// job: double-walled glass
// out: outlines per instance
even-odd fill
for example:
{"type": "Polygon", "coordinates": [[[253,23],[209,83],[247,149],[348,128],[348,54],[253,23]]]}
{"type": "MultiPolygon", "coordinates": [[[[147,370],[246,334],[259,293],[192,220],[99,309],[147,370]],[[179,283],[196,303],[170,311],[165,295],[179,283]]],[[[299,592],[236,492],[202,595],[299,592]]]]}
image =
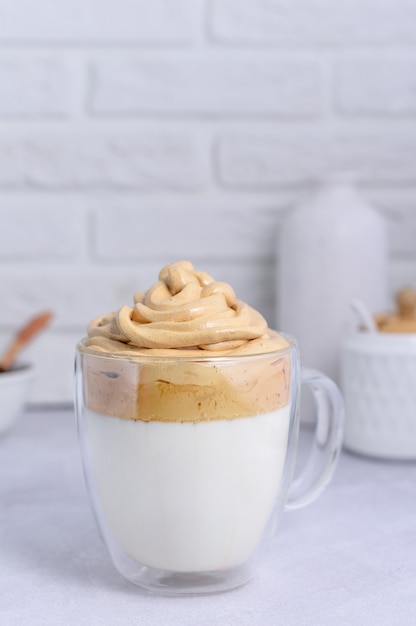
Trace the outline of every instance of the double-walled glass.
{"type": "Polygon", "coordinates": [[[85,476],[98,525],[115,566],[127,579],[150,590],[173,594],[203,593],[226,590],[243,584],[252,577],[276,529],[280,515],[285,508],[297,508],[314,499],[330,480],[341,446],[343,418],[342,400],[335,384],[317,372],[300,373],[296,343],[289,338],[290,347],[268,354],[199,358],[125,357],[91,354],[80,342],[76,357],[76,409],[85,476]],[[298,479],[293,481],[299,424],[299,391],[301,379],[309,385],[316,399],[317,428],[308,463],[298,479]]]}

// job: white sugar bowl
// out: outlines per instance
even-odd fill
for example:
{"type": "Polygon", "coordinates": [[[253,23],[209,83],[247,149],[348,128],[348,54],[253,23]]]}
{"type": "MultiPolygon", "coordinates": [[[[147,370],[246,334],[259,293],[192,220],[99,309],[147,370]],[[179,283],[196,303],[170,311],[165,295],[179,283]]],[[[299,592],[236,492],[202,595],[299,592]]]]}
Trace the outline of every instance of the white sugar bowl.
{"type": "Polygon", "coordinates": [[[351,451],[373,457],[402,460],[416,460],[416,290],[403,290],[398,296],[398,313],[376,316],[377,332],[358,331],[344,341],[341,356],[341,384],[344,396],[346,415],[344,446],[351,451]]]}

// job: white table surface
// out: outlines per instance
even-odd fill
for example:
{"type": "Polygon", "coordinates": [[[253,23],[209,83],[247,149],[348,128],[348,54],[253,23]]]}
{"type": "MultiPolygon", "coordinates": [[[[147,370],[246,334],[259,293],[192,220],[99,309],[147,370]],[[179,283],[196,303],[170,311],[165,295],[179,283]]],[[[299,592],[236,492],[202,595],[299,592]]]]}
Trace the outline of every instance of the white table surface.
{"type": "Polygon", "coordinates": [[[63,411],[28,411],[7,435],[0,437],[0,624],[6,626],[122,625],[157,626],[267,626],[386,625],[403,626],[416,624],[416,464],[370,461],[343,452],[333,482],[319,500],[302,510],[284,514],[277,537],[257,577],[244,587],[220,595],[176,598],[153,595],[124,580],[114,569],[97,532],[84,485],[73,412],[63,411]]]}

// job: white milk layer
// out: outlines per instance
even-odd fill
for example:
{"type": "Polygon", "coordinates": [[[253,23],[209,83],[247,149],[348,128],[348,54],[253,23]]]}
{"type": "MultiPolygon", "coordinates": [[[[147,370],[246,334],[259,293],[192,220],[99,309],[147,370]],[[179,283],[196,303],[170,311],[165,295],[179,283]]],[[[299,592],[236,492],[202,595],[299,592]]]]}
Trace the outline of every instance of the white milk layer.
{"type": "Polygon", "coordinates": [[[232,568],[244,563],[255,550],[264,532],[278,495],[286,456],[290,415],[290,405],[271,413],[238,419],[191,423],[143,422],[105,416],[86,410],[86,424],[91,452],[92,471],[102,508],[111,535],[130,558],[143,565],[168,571],[197,572],[232,568]]]}

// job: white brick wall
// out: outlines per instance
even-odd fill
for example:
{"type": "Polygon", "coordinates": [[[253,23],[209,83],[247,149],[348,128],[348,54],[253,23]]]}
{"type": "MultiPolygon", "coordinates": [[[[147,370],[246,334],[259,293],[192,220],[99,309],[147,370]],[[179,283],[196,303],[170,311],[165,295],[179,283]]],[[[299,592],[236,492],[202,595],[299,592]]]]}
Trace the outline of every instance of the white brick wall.
{"type": "Polygon", "coordinates": [[[361,182],[385,184],[416,183],[416,137],[413,124],[405,124],[396,129],[383,123],[371,128],[337,128],[331,127],[299,128],[294,129],[282,128],[277,131],[273,128],[225,133],[220,138],[218,153],[218,164],[221,181],[229,187],[277,188],[282,185],[293,184],[300,184],[305,181],[311,182],[324,174],[341,170],[355,170],[361,182]]]}
{"type": "Polygon", "coordinates": [[[335,98],[335,106],[337,110],[348,115],[370,115],[403,116],[416,114],[416,59],[410,55],[386,54],[374,53],[370,55],[360,55],[340,61],[336,68],[334,84],[335,98]]]}
{"type": "Polygon", "coordinates": [[[71,98],[71,72],[66,62],[49,55],[34,59],[29,57],[17,58],[9,54],[0,56],[0,83],[1,87],[0,110],[0,117],[7,116],[20,116],[29,118],[39,116],[64,116],[69,113],[71,98]]]}
{"type": "Polygon", "coordinates": [[[233,284],[239,296],[253,304],[274,324],[273,279],[276,236],[281,216],[309,193],[311,184],[333,169],[356,169],[363,193],[386,215],[391,237],[390,292],[405,284],[416,284],[416,3],[405,0],[141,0],[37,0],[0,0],[0,287],[3,298],[0,315],[0,347],[5,345],[18,325],[44,307],[55,311],[54,324],[27,349],[25,357],[36,362],[39,371],[31,401],[37,403],[66,403],[71,401],[74,345],[90,318],[130,300],[132,292],[152,284],[160,267],[172,260],[188,258],[214,275],[233,284]]]}
{"type": "Polygon", "coordinates": [[[272,54],[253,55],[241,51],[230,53],[211,51],[191,55],[187,52],[165,53],[161,56],[154,53],[140,56],[129,54],[116,59],[110,57],[94,64],[91,109],[96,114],[174,115],[178,114],[228,116],[248,115],[252,116],[267,115],[280,115],[284,117],[316,117],[321,111],[321,78],[318,65],[309,59],[278,59],[272,54]]]}
{"type": "Polygon", "coordinates": [[[141,44],[153,43],[157,45],[176,44],[192,41],[199,30],[200,15],[198,9],[198,0],[116,0],[61,0],[57,2],[50,0],[13,0],[0,0],[0,37],[3,42],[22,44],[28,43],[53,44],[77,43],[110,45],[141,44]]]}
{"type": "Polygon", "coordinates": [[[346,46],[406,44],[414,45],[416,30],[416,4],[410,0],[341,0],[337,2],[333,0],[211,0],[210,10],[212,35],[220,41],[235,43],[250,43],[260,45],[273,44],[277,46],[288,45],[295,47],[316,46],[346,46]]]}
{"type": "Polygon", "coordinates": [[[200,186],[206,176],[204,170],[204,156],[199,148],[198,143],[188,131],[179,132],[168,129],[151,132],[126,129],[111,131],[95,131],[65,128],[48,132],[27,131],[23,134],[10,132],[0,135],[0,185],[6,188],[66,189],[70,190],[90,188],[153,189],[193,189],[200,186]]]}

